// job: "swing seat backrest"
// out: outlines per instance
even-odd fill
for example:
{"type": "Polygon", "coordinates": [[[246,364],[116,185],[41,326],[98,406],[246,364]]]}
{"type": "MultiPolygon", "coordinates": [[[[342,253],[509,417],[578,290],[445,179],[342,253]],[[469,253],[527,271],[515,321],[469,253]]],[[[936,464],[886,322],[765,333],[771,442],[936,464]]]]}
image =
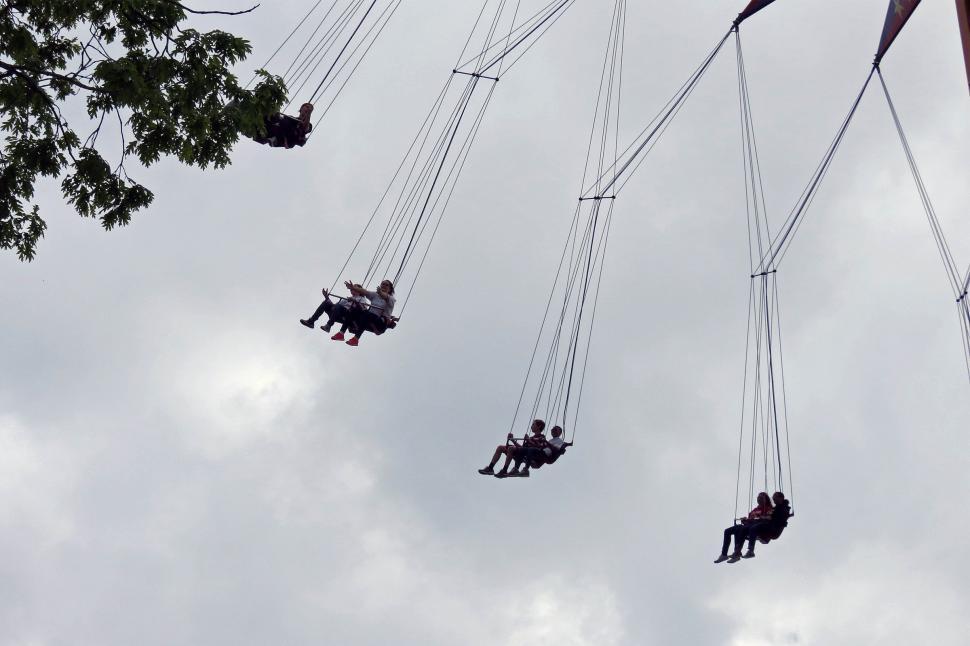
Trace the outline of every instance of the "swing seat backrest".
{"type": "Polygon", "coordinates": [[[765,534],[758,537],[759,543],[766,544],[773,540],[777,540],[782,534],[786,526],[782,526],[775,531],[766,532],[765,534]]]}
{"type": "Polygon", "coordinates": [[[552,456],[544,456],[541,458],[533,458],[530,462],[530,468],[539,468],[546,464],[553,464],[563,455],[565,451],[558,452],[554,451],[552,456]]]}

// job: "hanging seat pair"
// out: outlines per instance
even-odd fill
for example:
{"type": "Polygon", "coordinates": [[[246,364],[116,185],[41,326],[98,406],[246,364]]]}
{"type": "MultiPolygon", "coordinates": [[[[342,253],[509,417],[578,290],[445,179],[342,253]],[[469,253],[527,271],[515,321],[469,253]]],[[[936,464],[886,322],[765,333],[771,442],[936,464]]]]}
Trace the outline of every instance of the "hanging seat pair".
{"type": "Polygon", "coordinates": [[[312,329],[319,318],[326,314],[329,320],[320,328],[329,333],[333,325],[338,322],[342,328],[331,338],[336,341],[343,341],[345,332],[349,331],[353,336],[347,343],[353,346],[358,345],[360,338],[366,331],[379,336],[389,329],[395,329],[400,318],[393,316],[395,301],[393,284],[388,280],[384,280],[376,291],[370,291],[357,284],[346,281],[345,285],[351,293],[350,297],[337,297],[336,304],[331,298],[330,292],[326,289],[322,290],[324,300],[309,318],[300,320],[300,324],[312,329]]]}
{"type": "Polygon", "coordinates": [[[402,0],[334,0],[328,4],[317,0],[263,65],[266,70],[281,52],[292,57],[291,61],[279,76],[288,88],[288,94],[306,98],[297,117],[285,114],[291,103],[286,104],[282,112],[266,116],[263,125],[264,132],[246,134],[256,142],[273,147],[289,149],[305,145],[313,128],[309,120],[315,104],[321,105],[316,122],[323,118],[337,99],[401,4],[402,0]],[[303,42],[295,54],[290,51],[303,42]],[[294,37],[298,38],[287,48],[288,44],[294,37]]]}
{"type": "Polygon", "coordinates": [[[257,143],[276,148],[283,148],[290,149],[296,146],[302,147],[307,143],[307,139],[312,130],[312,125],[310,120],[314,107],[312,103],[304,103],[300,108],[298,117],[279,113],[266,117],[264,121],[265,135],[257,134],[251,137],[257,143]]]}

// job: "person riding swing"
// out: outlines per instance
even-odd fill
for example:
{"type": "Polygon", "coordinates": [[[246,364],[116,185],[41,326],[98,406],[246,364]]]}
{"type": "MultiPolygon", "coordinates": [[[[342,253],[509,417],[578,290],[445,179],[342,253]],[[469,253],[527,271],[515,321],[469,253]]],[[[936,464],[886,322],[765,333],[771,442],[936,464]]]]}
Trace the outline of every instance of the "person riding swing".
{"type": "Polygon", "coordinates": [[[264,125],[266,132],[265,136],[252,136],[253,140],[261,144],[289,149],[295,146],[304,146],[307,142],[307,137],[313,129],[310,120],[314,107],[312,103],[304,103],[300,108],[298,117],[277,113],[264,118],[264,125]]]}
{"type": "Polygon", "coordinates": [[[328,318],[327,322],[320,328],[328,333],[334,323],[341,323],[341,330],[331,338],[341,340],[342,335],[352,323],[352,312],[355,307],[366,307],[366,301],[362,298],[345,298],[339,297],[335,304],[331,299],[329,293],[325,287],[322,291],[324,299],[309,319],[300,319],[300,324],[312,329],[320,317],[326,314],[328,318]]]}
{"type": "Polygon", "coordinates": [[[748,547],[742,558],[755,558],[754,546],[756,541],[765,544],[778,539],[788,524],[788,520],[792,516],[790,503],[782,492],[777,491],[772,494],[772,500],[774,508],[769,516],[753,523],[749,528],[747,533],[748,547]]]}
{"type": "Polygon", "coordinates": [[[399,319],[392,316],[393,310],[396,302],[393,283],[386,278],[380,284],[376,291],[369,291],[358,285],[346,280],[345,285],[353,296],[366,298],[369,302],[367,309],[357,309],[351,312],[350,321],[354,336],[345,342],[349,345],[358,346],[361,335],[365,332],[370,332],[376,335],[381,335],[388,329],[394,329],[399,319]]]}
{"type": "Polygon", "coordinates": [[[566,442],[563,438],[563,429],[557,425],[552,428],[550,432],[551,437],[545,440],[544,446],[524,446],[514,451],[512,457],[515,462],[509,476],[514,477],[530,477],[530,468],[537,469],[547,464],[554,464],[565,452],[567,447],[573,446],[573,442],[566,442]]]}
{"type": "MultiPolygon", "coordinates": [[[[322,325],[320,329],[329,333],[334,323],[338,321],[341,325],[341,329],[330,338],[335,341],[344,341],[344,335],[350,326],[357,311],[367,309],[368,305],[366,298],[360,295],[353,295],[349,298],[341,299],[327,312],[328,316],[328,320],[326,324],[322,325]]],[[[355,284],[355,287],[363,289],[360,285],[355,284]]],[[[324,289],[324,291],[325,298],[328,295],[324,289]]]]}
{"type": "Polygon", "coordinates": [[[544,436],[545,422],[540,419],[534,419],[530,427],[533,435],[524,437],[520,440],[516,439],[511,432],[508,434],[506,443],[497,447],[489,464],[485,468],[477,470],[483,475],[493,475],[499,477],[506,477],[509,467],[513,460],[516,450],[526,448],[539,448],[545,445],[546,441],[544,436]],[[497,473],[493,470],[501,456],[505,456],[505,462],[502,469],[497,473]]]}
{"type": "Polygon", "coordinates": [[[493,475],[500,478],[509,477],[530,477],[530,468],[539,468],[545,464],[552,464],[563,454],[568,446],[572,446],[572,442],[565,442],[562,438],[562,427],[556,426],[551,430],[552,437],[548,439],[543,435],[545,424],[543,420],[535,419],[531,427],[532,435],[518,440],[509,432],[506,444],[498,446],[489,465],[478,471],[483,475],[493,475]],[[501,456],[505,456],[505,461],[499,473],[493,470],[501,456]]]}
{"type": "Polygon", "coordinates": [[[394,329],[399,319],[391,315],[395,304],[393,284],[388,280],[383,280],[377,291],[370,291],[357,284],[346,281],[345,286],[352,292],[349,298],[339,297],[337,304],[331,300],[329,292],[325,289],[321,289],[324,299],[309,319],[300,319],[300,324],[312,329],[323,314],[328,314],[328,321],[320,328],[328,333],[334,323],[341,323],[341,330],[331,337],[334,341],[344,341],[344,334],[349,329],[353,336],[346,343],[352,346],[357,346],[361,335],[365,332],[369,331],[377,335],[383,334],[387,329],[394,329]]]}
{"type": "Polygon", "coordinates": [[[760,492],[757,496],[757,505],[746,517],[737,519],[734,525],[725,529],[721,553],[714,563],[720,563],[724,561],[737,562],[741,557],[742,546],[748,535],[750,528],[756,523],[770,516],[773,510],[773,506],[769,495],[765,492],[760,492]],[[734,538],[735,549],[732,555],[728,557],[728,552],[732,537],[734,538]]]}
{"type": "Polygon", "coordinates": [[[774,492],[769,502],[767,493],[761,492],[758,496],[758,506],[739,524],[725,530],[721,555],[713,562],[718,563],[726,561],[733,564],[742,558],[755,558],[754,545],[756,541],[766,544],[773,540],[777,540],[787,526],[788,520],[792,515],[790,503],[782,492],[774,492]],[[727,551],[732,534],[735,540],[735,550],[728,558],[727,551]],[[744,540],[748,540],[748,549],[743,555],[741,551],[744,540]]]}

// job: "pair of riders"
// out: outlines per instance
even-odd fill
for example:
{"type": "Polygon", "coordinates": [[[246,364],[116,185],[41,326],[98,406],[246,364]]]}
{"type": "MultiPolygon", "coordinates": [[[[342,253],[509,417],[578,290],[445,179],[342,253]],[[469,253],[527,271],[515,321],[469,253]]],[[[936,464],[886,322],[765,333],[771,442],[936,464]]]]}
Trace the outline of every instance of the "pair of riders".
{"type": "Polygon", "coordinates": [[[531,429],[532,435],[519,439],[514,438],[513,434],[509,432],[506,444],[497,447],[489,464],[478,472],[483,475],[492,475],[499,478],[510,477],[530,477],[530,468],[539,468],[545,464],[553,464],[573,442],[564,442],[562,428],[558,426],[553,427],[550,438],[546,438],[544,434],[545,424],[543,420],[537,419],[532,422],[531,429]],[[506,459],[500,471],[496,473],[494,468],[502,455],[506,459]]]}
{"type": "Polygon", "coordinates": [[[357,346],[362,334],[367,331],[380,335],[396,326],[398,319],[392,316],[395,304],[394,287],[390,280],[383,280],[376,291],[367,290],[360,285],[346,281],[345,285],[352,295],[348,298],[338,297],[338,302],[334,303],[326,289],[321,290],[325,299],[308,319],[300,319],[300,324],[312,329],[323,314],[328,314],[328,321],[320,328],[329,333],[334,323],[341,323],[341,329],[330,338],[336,341],[343,341],[348,328],[353,335],[346,343],[352,346],[357,346]]]}
{"type": "Polygon", "coordinates": [[[778,539],[787,525],[791,512],[790,504],[782,492],[775,492],[770,498],[766,492],[760,492],[757,497],[757,505],[744,519],[737,519],[741,522],[725,529],[721,553],[714,563],[726,561],[733,564],[742,558],[751,558],[755,557],[754,546],[756,541],[766,544],[770,541],[778,539]],[[733,535],[735,546],[734,552],[728,557],[728,550],[733,535]],[[742,548],[746,539],[748,543],[748,550],[742,554],[742,548]]]}
{"type": "Polygon", "coordinates": [[[295,146],[304,146],[307,142],[307,137],[312,130],[311,117],[314,107],[311,103],[304,103],[300,108],[298,117],[277,113],[264,118],[265,136],[257,135],[252,137],[254,141],[261,144],[289,149],[295,146]]]}

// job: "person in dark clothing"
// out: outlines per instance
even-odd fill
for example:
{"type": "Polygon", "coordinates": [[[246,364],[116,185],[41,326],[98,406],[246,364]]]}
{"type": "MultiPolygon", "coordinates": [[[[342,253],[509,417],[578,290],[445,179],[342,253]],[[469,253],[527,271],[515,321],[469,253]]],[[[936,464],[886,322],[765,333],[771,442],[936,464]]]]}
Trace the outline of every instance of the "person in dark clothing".
{"type": "Polygon", "coordinates": [[[721,553],[714,563],[720,563],[724,561],[737,562],[741,557],[741,551],[749,530],[753,525],[769,517],[773,510],[771,500],[767,492],[760,492],[757,496],[757,505],[745,518],[739,519],[740,524],[736,523],[724,530],[724,536],[721,553]],[[729,558],[728,551],[732,537],[734,538],[735,548],[734,552],[729,558]]]}
{"type": "Polygon", "coordinates": [[[498,478],[511,477],[530,477],[530,468],[539,468],[546,464],[552,464],[565,452],[567,447],[572,446],[572,442],[565,442],[562,437],[563,431],[560,426],[555,426],[551,431],[551,437],[547,439],[542,433],[545,425],[541,420],[535,420],[531,428],[533,435],[516,440],[510,432],[506,445],[497,447],[496,451],[490,464],[478,472],[484,475],[493,475],[498,478]],[[494,472],[494,466],[504,454],[505,461],[500,471],[494,472]]]}
{"type": "Polygon", "coordinates": [[[369,331],[376,335],[380,335],[396,326],[398,319],[392,315],[396,300],[394,294],[394,286],[390,280],[384,279],[376,291],[371,291],[346,280],[345,285],[353,297],[362,297],[367,299],[369,305],[365,308],[359,308],[354,310],[350,319],[352,328],[354,328],[354,336],[346,342],[349,346],[357,346],[363,332],[369,331]]]}
{"type": "Polygon", "coordinates": [[[322,289],[324,300],[308,319],[300,319],[300,324],[312,329],[315,325],[317,320],[324,314],[328,314],[328,322],[320,328],[328,332],[334,323],[341,323],[342,329],[339,334],[342,341],[342,334],[349,325],[352,332],[357,333],[356,328],[353,324],[354,320],[354,308],[359,304],[352,300],[340,299],[336,304],[331,300],[327,289],[322,289]]]}
{"type": "MultiPolygon", "coordinates": [[[[564,454],[567,447],[573,446],[573,442],[566,442],[563,438],[563,429],[558,425],[553,427],[550,433],[551,437],[541,446],[523,446],[513,451],[511,457],[515,463],[509,474],[510,477],[530,477],[529,468],[540,468],[544,465],[556,462],[560,456],[564,454]]],[[[508,468],[507,462],[504,469],[508,468]]]]}
{"type": "Polygon", "coordinates": [[[535,448],[541,451],[541,447],[547,443],[544,434],[545,422],[540,419],[535,419],[532,423],[530,429],[533,435],[517,441],[509,432],[506,444],[497,447],[489,464],[484,468],[479,470],[479,474],[492,476],[505,477],[508,473],[508,469],[517,451],[527,448],[535,448]],[[498,473],[494,472],[494,467],[503,455],[506,459],[503,467],[498,473]]]}
{"type": "Polygon", "coordinates": [[[341,330],[330,338],[339,341],[344,340],[344,333],[348,328],[353,335],[346,343],[352,346],[357,346],[361,335],[368,331],[378,335],[382,334],[388,329],[395,328],[399,318],[392,316],[395,302],[393,284],[386,279],[375,292],[364,289],[361,285],[346,281],[345,286],[350,290],[351,296],[347,298],[338,297],[338,302],[334,303],[326,289],[321,290],[325,299],[308,319],[300,319],[300,324],[312,329],[317,321],[324,313],[329,316],[327,323],[320,328],[328,333],[335,322],[343,324],[341,330]]]}
{"type": "Polygon", "coordinates": [[[549,447],[547,442],[543,436],[542,442],[534,441],[526,437],[526,445],[514,447],[506,457],[506,461],[501,471],[495,477],[530,477],[529,467],[539,468],[543,463],[544,451],[549,447]]]}
{"type": "Polygon", "coordinates": [[[771,496],[775,506],[768,519],[756,521],[747,530],[748,549],[741,558],[751,558],[755,557],[754,546],[756,541],[767,543],[772,540],[777,540],[787,526],[791,513],[790,503],[782,492],[776,492],[771,496]]]}
{"type": "Polygon", "coordinates": [[[275,114],[265,118],[264,123],[266,131],[266,136],[254,136],[253,139],[258,143],[275,147],[282,147],[290,149],[296,146],[304,146],[307,141],[307,137],[312,130],[311,117],[314,106],[310,103],[305,103],[300,108],[299,117],[294,117],[280,113],[275,114]]]}
{"type": "MultiPolygon", "coordinates": [[[[341,323],[341,327],[339,331],[330,338],[335,341],[343,341],[346,332],[360,312],[369,308],[365,296],[353,295],[349,298],[345,299],[341,298],[333,307],[329,315],[328,322],[320,328],[329,333],[334,323],[337,322],[341,323]]],[[[359,284],[354,284],[354,288],[363,289],[359,284]]],[[[355,328],[354,334],[358,333],[355,328]]]]}

